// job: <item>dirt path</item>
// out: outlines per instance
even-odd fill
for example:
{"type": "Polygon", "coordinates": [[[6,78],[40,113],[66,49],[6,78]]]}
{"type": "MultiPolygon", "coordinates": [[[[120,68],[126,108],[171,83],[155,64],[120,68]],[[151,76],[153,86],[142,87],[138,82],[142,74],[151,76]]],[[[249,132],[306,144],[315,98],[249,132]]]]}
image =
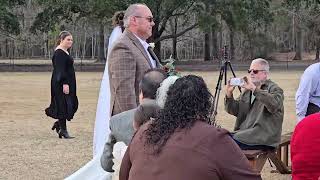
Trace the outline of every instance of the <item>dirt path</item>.
{"type": "MultiPolygon", "coordinates": [[[[78,87],[78,95],[80,103],[79,109],[73,121],[68,124],[70,133],[77,138],[70,140],[58,139],[57,134],[50,129],[54,120],[44,115],[43,110],[48,106],[50,95],[50,78],[51,74],[47,72],[40,73],[0,73],[0,139],[1,143],[0,154],[0,179],[62,179],[77,170],[89,161],[92,157],[92,137],[96,106],[102,73],[87,73],[85,72],[77,73],[78,87]]],[[[283,126],[283,133],[288,132],[293,130],[295,123],[295,113],[294,96],[302,71],[286,71],[282,72],[275,72],[271,77],[284,89],[285,95],[285,120],[283,126]]],[[[222,103],[224,92],[221,92],[217,119],[220,124],[227,129],[232,130],[234,122],[234,118],[224,112],[222,103]]],[[[204,77],[210,89],[214,92],[217,79],[217,72],[191,72],[204,77]]],[[[263,179],[291,179],[291,175],[282,175],[270,173],[271,168],[267,163],[263,171],[263,179]]],[[[237,75],[244,75],[243,71],[237,75]]]]}

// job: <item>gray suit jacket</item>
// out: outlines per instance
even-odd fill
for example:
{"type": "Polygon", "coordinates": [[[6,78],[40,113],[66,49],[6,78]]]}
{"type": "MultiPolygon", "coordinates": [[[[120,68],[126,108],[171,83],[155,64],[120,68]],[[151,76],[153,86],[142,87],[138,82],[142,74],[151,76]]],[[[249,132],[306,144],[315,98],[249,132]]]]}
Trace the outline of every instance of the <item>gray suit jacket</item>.
{"type": "MultiPolygon", "coordinates": [[[[136,108],[134,108],[111,117],[110,122],[110,126],[111,132],[107,141],[104,147],[103,153],[100,160],[101,161],[101,165],[104,170],[108,172],[113,172],[112,167],[114,163],[113,162],[113,147],[116,142],[124,142],[127,146],[130,143],[134,133],[133,124],[134,115],[136,108]]],[[[150,103],[155,105],[156,101],[155,100],[149,99],[143,99],[142,105],[143,104],[150,103]]]]}
{"type": "Polygon", "coordinates": [[[111,132],[104,147],[103,153],[101,157],[101,165],[104,170],[108,172],[113,172],[112,167],[114,163],[113,162],[113,147],[116,142],[123,142],[127,145],[129,144],[132,138],[134,132],[133,125],[134,111],[135,113],[136,108],[129,110],[116,115],[111,117],[110,122],[110,126],[111,132]]]}
{"type": "MultiPolygon", "coordinates": [[[[113,116],[117,114],[131,109],[136,108],[139,103],[138,101],[139,91],[139,82],[141,81],[144,74],[147,70],[152,68],[150,60],[147,53],[143,47],[139,40],[134,34],[127,30],[126,29],[119,39],[115,42],[111,51],[108,57],[109,69],[109,74],[111,97],[111,102],[110,111],[113,116]]],[[[157,67],[160,67],[160,63],[156,61],[157,67]]]]}

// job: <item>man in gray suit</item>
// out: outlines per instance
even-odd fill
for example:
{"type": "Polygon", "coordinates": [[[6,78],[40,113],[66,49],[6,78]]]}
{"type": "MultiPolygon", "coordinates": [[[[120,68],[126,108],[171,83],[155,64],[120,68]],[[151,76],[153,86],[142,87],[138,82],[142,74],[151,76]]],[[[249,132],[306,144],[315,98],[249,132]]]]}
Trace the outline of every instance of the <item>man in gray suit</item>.
{"type": "Polygon", "coordinates": [[[124,23],[125,31],[114,44],[108,57],[110,86],[111,94],[111,100],[110,111],[112,116],[122,112],[135,108],[139,103],[139,85],[144,73],[149,69],[158,68],[161,66],[157,57],[156,57],[146,41],[152,34],[152,28],[154,25],[153,16],[149,8],[143,4],[133,4],[128,7],[124,16],[124,23]]]}
{"type": "MultiPolygon", "coordinates": [[[[101,157],[101,165],[104,170],[108,172],[113,172],[112,165],[113,167],[113,157],[112,153],[113,151],[113,147],[116,142],[123,142],[127,145],[129,144],[132,138],[134,132],[133,127],[133,123],[134,115],[136,108],[134,108],[111,117],[110,126],[111,132],[107,141],[104,148],[103,153],[101,157]]],[[[139,94],[139,100],[140,104],[156,104],[155,100],[157,91],[162,81],[167,77],[166,73],[162,70],[158,69],[152,69],[147,71],[139,84],[140,93],[139,94]]]]}

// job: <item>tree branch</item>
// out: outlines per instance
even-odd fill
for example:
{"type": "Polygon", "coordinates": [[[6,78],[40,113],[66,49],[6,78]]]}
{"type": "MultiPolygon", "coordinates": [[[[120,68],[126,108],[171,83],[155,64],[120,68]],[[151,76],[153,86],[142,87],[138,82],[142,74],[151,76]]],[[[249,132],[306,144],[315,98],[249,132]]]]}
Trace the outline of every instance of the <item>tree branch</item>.
{"type": "Polygon", "coordinates": [[[194,2],[190,4],[183,12],[179,13],[173,14],[175,10],[179,9],[180,6],[182,6],[182,4],[180,4],[177,6],[168,11],[167,12],[162,21],[161,26],[158,32],[159,36],[161,36],[161,35],[166,28],[166,24],[170,17],[176,16],[180,16],[186,14],[190,8],[194,5],[194,2]]]}
{"type": "Polygon", "coordinates": [[[178,37],[182,35],[191,30],[197,26],[198,26],[198,23],[197,23],[193,24],[193,25],[178,33],[177,34],[173,34],[160,37],[156,39],[155,38],[155,43],[162,41],[166,39],[169,39],[178,37]]]}
{"type": "Polygon", "coordinates": [[[173,14],[171,15],[174,16],[178,16],[185,15],[188,11],[194,4],[194,2],[192,2],[189,6],[185,8],[185,10],[179,13],[173,14]]]}
{"type": "Polygon", "coordinates": [[[7,33],[6,33],[4,29],[0,28],[0,36],[4,36],[14,40],[21,41],[22,41],[26,42],[27,41],[20,38],[17,38],[7,33]]]}

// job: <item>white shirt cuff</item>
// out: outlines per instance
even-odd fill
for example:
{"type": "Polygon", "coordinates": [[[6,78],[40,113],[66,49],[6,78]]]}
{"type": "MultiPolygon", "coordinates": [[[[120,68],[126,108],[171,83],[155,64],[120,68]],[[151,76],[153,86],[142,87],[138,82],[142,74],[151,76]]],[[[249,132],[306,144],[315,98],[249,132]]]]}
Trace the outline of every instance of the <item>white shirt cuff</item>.
{"type": "Polygon", "coordinates": [[[301,121],[301,120],[305,118],[305,116],[297,116],[297,123],[301,121]]]}

